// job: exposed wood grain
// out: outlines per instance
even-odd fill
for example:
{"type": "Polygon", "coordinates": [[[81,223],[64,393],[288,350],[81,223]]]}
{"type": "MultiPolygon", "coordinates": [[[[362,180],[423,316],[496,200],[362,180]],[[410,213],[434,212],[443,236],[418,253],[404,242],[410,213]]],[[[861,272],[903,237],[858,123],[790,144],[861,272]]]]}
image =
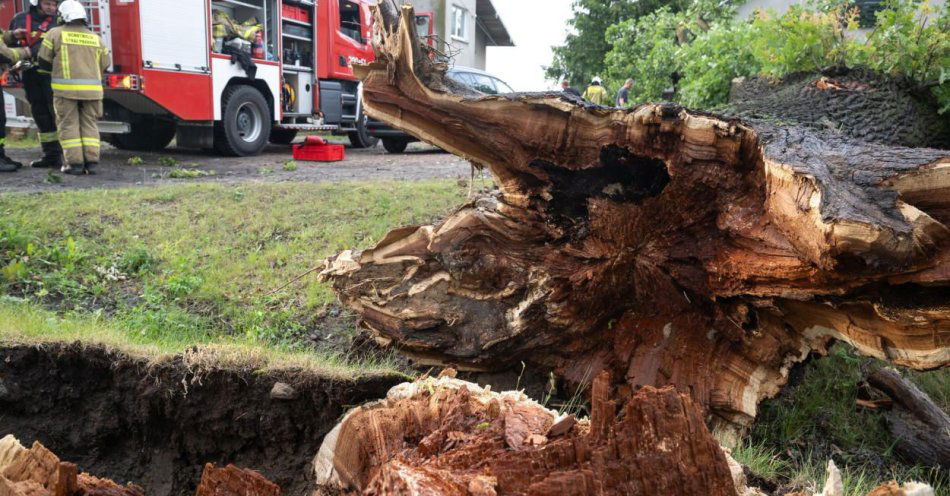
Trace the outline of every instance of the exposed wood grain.
{"type": "Polygon", "coordinates": [[[375,13],[376,62],[360,68],[367,113],[486,168],[499,186],[499,194],[473,200],[434,225],[398,228],[370,250],[345,252],[327,261],[321,275],[376,336],[423,364],[451,365],[464,370],[500,369],[521,361],[551,369],[570,383],[589,383],[599,370],[609,369],[617,381],[634,387],[671,385],[690,394],[717,426],[735,428],[750,424],[759,402],[778,393],[792,366],[834,339],[850,342],[862,353],[908,367],[927,369],[950,365],[950,237],[943,191],[950,191],[950,151],[867,143],[811,129],[731,119],[670,104],[644,105],[629,110],[598,107],[555,93],[485,96],[453,84],[424,53],[411,26],[412,11],[386,2],[375,13]]]}

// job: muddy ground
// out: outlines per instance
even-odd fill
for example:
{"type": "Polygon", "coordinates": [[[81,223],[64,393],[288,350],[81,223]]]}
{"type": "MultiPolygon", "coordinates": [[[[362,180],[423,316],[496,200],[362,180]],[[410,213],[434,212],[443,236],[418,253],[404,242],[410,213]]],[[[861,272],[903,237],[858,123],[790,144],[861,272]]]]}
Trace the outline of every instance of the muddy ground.
{"type": "MultiPolygon", "coordinates": [[[[409,180],[443,178],[470,178],[471,170],[468,162],[438,149],[421,143],[412,143],[405,154],[389,154],[380,146],[368,149],[347,148],[345,161],[331,163],[297,162],[297,171],[283,171],[284,164],[292,159],[291,146],[270,145],[261,156],[240,158],[218,156],[212,153],[172,147],[160,153],[131,152],[119,150],[106,145],[96,175],[77,177],[56,173],[60,180],[49,179],[49,169],[33,169],[26,167],[15,173],[0,174],[0,192],[49,192],[85,188],[147,186],[203,182],[235,183],[299,181],[338,181],[376,179],[397,180],[409,180]],[[171,158],[182,168],[214,172],[213,176],[188,179],[175,179],[168,176],[175,167],[159,164],[164,157],[167,164],[171,158]],[[138,156],[145,162],[141,165],[129,165],[129,158],[138,156]]],[[[7,148],[8,156],[25,164],[40,157],[40,148],[7,148]]]]}
{"type": "Polygon", "coordinates": [[[204,462],[230,463],[255,469],[282,487],[285,495],[310,495],[309,466],[324,437],[349,407],[382,397],[390,387],[404,380],[398,376],[371,376],[348,380],[332,379],[298,371],[264,372],[215,368],[204,370],[180,356],[157,365],[97,346],[76,344],[33,346],[7,346],[0,348],[0,437],[12,433],[28,446],[37,439],[64,460],[79,464],[80,469],[124,483],[133,482],[144,487],[149,496],[194,494],[204,462]],[[278,380],[293,385],[298,395],[294,400],[271,400],[270,391],[278,380]]]}

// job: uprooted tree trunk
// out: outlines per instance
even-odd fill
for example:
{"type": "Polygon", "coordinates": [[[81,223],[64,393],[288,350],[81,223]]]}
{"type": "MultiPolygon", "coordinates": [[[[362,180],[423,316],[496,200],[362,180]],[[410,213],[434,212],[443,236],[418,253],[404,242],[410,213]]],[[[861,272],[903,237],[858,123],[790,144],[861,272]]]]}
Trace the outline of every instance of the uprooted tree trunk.
{"type": "Polygon", "coordinates": [[[394,229],[374,248],[329,259],[322,275],[377,337],[422,362],[475,370],[498,369],[520,361],[551,368],[572,383],[588,383],[599,370],[608,369],[619,379],[618,402],[630,397],[639,386],[673,385],[693,398],[716,426],[748,426],[761,399],[776,395],[792,365],[839,338],[866,354],[920,370],[950,364],[950,152],[866,143],[805,128],[731,120],[669,104],[640,106],[632,110],[600,108],[557,94],[482,95],[453,84],[425,54],[413,30],[411,9],[384,2],[375,10],[377,61],[359,70],[368,113],[488,169],[501,190],[498,195],[476,199],[435,225],[394,229]]]}

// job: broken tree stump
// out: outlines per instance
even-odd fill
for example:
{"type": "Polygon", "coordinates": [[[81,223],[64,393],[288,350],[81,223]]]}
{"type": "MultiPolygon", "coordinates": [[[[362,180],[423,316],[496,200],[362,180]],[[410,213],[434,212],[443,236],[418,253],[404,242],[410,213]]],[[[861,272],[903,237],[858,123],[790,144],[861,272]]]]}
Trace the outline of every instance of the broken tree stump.
{"type": "Polygon", "coordinates": [[[924,393],[912,383],[903,377],[895,370],[888,368],[881,368],[868,375],[868,381],[871,386],[883,392],[893,400],[893,406],[885,414],[888,425],[896,441],[896,448],[899,454],[914,464],[921,464],[932,467],[942,467],[950,469],[950,416],[942,410],[924,393]]]}
{"type": "Polygon", "coordinates": [[[676,495],[737,495],[737,488],[724,453],[707,429],[701,411],[687,395],[678,394],[672,387],[657,389],[647,386],[619,406],[611,398],[609,374],[596,377],[592,400],[594,406],[591,421],[583,420],[555,439],[546,436],[558,415],[517,392],[494,393],[471,383],[447,377],[429,378],[395,387],[385,400],[351,411],[326,439],[314,463],[317,485],[352,494],[383,496],[459,495],[632,495],[653,494],[676,495]]]}
{"type": "Polygon", "coordinates": [[[101,479],[85,473],[79,473],[76,464],[61,461],[57,456],[37,441],[27,450],[12,434],[0,439],[0,496],[145,496],[144,489],[133,484],[122,486],[107,479],[101,479]]]}
{"type": "Polygon", "coordinates": [[[950,356],[950,151],[895,147],[808,128],[725,118],[667,103],[618,110],[593,106],[558,93],[487,96],[455,84],[444,76],[445,66],[429,60],[412,27],[412,11],[386,1],[374,10],[376,62],[359,68],[367,113],[490,170],[500,193],[472,200],[435,225],[397,228],[370,250],[345,252],[328,260],[321,275],[373,333],[424,365],[450,365],[463,370],[497,370],[521,361],[552,370],[570,383],[587,383],[603,368],[630,388],[671,385],[690,394],[715,425],[733,431],[750,423],[761,400],[778,394],[792,366],[836,338],[852,344],[862,353],[918,370],[945,367],[950,356]]]}

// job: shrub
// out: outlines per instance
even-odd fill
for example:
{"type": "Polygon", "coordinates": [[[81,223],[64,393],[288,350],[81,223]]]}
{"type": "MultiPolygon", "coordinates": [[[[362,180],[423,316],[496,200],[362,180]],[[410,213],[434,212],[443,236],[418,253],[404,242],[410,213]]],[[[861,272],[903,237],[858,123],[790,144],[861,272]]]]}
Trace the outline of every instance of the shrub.
{"type": "Polygon", "coordinates": [[[727,102],[731,79],[741,76],[766,75],[779,78],[794,72],[815,71],[835,65],[864,66],[889,75],[910,77],[931,90],[937,99],[940,113],[950,112],[950,4],[945,4],[940,14],[925,0],[885,0],[884,8],[876,13],[877,26],[865,37],[854,31],[858,26],[859,10],[838,0],[807,5],[795,4],[782,16],[770,11],[759,11],[750,20],[734,20],[728,8],[714,9],[699,0],[685,12],[675,13],[665,7],[634,20],[626,20],[609,28],[606,35],[613,48],[606,56],[607,73],[613,85],[629,77],[636,79],[632,100],[639,102],[659,100],[665,88],[673,84],[675,75],[679,77],[677,100],[689,106],[714,107],[727,102]]]}

